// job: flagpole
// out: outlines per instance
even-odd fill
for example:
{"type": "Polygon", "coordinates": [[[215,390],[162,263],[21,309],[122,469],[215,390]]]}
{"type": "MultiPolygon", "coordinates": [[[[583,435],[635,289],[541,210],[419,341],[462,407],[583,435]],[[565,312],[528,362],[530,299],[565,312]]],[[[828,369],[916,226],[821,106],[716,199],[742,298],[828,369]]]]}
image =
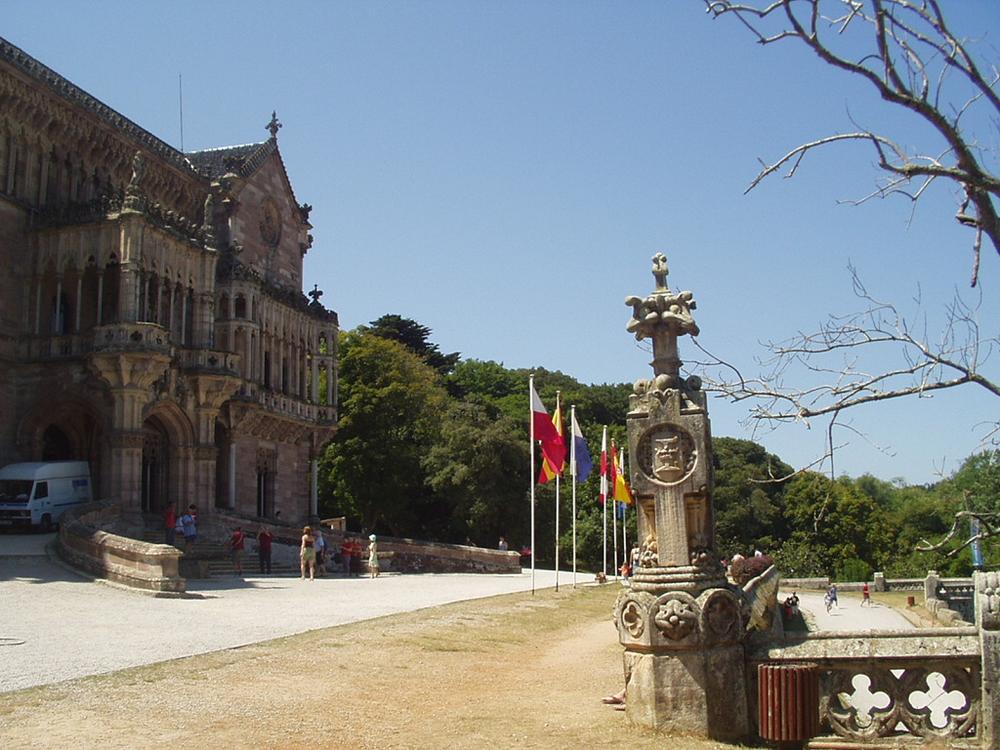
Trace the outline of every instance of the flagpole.
{"type": "MultiPolygon", "coordinates": [[[[627,516],[628,504],[623,502],[622,534],[623,552],[623,564],[630,562],[629,555],[629,549],[627,543],[627,516]]],[[[623,447],[621,455],[621,468],[623,476],[627,477],[628,476],[625,472],[625,450],[623,447]]]]}
{"type": "MultiPolygon", "coordinates": [[[[613,550],[614,576],[617,581],[619,572],[618,559],[617,515],[617,501],[616,497],[617,485],[617,479],[614,481],[610,493],[610,497],[612,504],[612,528],[613,550]]],[[[616,446],[614,439],[612,439],[612,457],[611,461],[613,465],[615,464],[616,446]]],[[[612,476],[616,477],[617,465],[612,470],[612,476]]]]}
{"type": "Polygon", "coordinates": [[[572,536],[573,540],[572,551],[572,566],[573,572],[572,585],[575,589],[577,582],[577,561],[576,538],[576,493],[577,475],[576,452],[576,430],[575,405],[571,405],[571,419],[570,434],[571,438],[570,459],[570,468],[572,479],[572,536]]]}
{"type": "Polygon", "coordinates": [[[534,415],[532,400],[533,389],[533,373],[529,377],[529,430],[530,434],[529,441],[530,463],[530,519],[531,569],[531,591],[534,596],[535,590],[535,492],[534,415]]]}
{"type": "Polygon", "coordinates": [[[603,427],[602,439],[601,468],[601,483],[600,481],[603,518],[603,532],[602,536],[603,556],[603,572],[606,579],[607,573],[607,563],[608,559],[607,550],[607,425],[603,427]]]}
{"type": "MultiPolygon", "coordinates": [[[[559,533],[560,499],[560,483],[561,473],[556,473],[555,498],[555,576],[555,590],[558,591],[559,587],[559,533]]],[[[559,421],[562,422],[560,407],[560,391],[556,391],[556,403],[555,414],[559,415],[559,421]]],[[[562,467],[556,467],[560,472],[562,467]]],[[[560,426],[557,425],[557,432],[560,426]]]]}

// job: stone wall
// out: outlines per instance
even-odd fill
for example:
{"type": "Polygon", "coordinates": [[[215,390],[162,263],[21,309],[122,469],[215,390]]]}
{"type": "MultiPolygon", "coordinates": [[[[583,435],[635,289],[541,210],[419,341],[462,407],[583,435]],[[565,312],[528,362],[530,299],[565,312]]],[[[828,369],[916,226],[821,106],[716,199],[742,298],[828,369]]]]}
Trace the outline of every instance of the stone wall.
{"type": "Polygon", "coordinates": [[[169,545],[148,543],[117,534],[106,529],[125,529],[119,505],[105,500],[68,511],[62,516],[57,544],[58,553],[64,560],[97,576],[135,588],[156,592],[183,593],[187,583],[179,574],[180,551],[169,545]]]}

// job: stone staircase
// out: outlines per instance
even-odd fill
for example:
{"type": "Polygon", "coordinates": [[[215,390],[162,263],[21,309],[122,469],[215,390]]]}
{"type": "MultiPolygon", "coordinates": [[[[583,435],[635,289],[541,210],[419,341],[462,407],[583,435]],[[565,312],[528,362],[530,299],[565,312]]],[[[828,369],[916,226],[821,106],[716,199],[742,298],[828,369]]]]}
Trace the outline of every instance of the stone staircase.
{"type": "MultiPolygon", "coordinates": [[[[193,547],[182,559],[182,566],[186,567],[184,561],[198,561],[200,570],[209,577],[234,577],[236,573],[229,551],[220,543],[213,540],[198,539],[193,547]]],[[[256,553],[245,552],[243,558],[243,576],[259,576],[259,563],[256,553]]],[[[286,563],[272,562],[272,576],[300,575],[299,566],[286,563]]],[[[143,533],[142,540],[151,543],[166,544],[165,529],[152,530],[147,528],[143,533]]],[[[178,534],[174,546],[184,551],[183,538],[178,534]]]]}

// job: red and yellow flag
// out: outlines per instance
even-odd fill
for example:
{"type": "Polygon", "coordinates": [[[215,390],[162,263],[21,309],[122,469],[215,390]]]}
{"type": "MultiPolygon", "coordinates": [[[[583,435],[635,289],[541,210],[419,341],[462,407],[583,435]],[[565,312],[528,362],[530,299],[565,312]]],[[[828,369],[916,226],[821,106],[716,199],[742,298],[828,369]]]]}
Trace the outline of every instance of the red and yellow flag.
{"type": "Polygon", "coordinates": [[[561,414],[561,406],[557,396],[557,403],[552,418],[552,422],[559,441],[542,442],[542,454],[543,458],[541,471],[537,482],[543,484],[552,480],[557,476],[561,476],[565,469],[565,458],[566,451],[565,446],[564,425],[561,414]]]}

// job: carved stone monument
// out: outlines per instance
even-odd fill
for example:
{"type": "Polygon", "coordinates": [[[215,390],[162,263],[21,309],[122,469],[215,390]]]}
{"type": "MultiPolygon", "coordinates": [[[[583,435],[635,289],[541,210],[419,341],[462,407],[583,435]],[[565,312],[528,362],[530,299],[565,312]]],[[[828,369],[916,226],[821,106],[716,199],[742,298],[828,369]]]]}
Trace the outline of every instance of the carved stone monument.
{"type": "Polygon", "coordinates": [[[614,613],[621,644],[625,647],[626,712],[633,723],[666,731],[735,740],[749,734],[743,642],[744,628],[740,591],[729,585],[714,548],[713,461],[710,427],[705,396],[698,377],[681,378],[677,338],[700,332],[691,313],[696,307],[691,291],[671,292],[666,281],[668,270],[664,254],[653,257],[654,291],[647,296],[626,298],[634,313],[626,328],[640,340],[652,340],[654,378],[635,382],[627,419],[632,484],[638,512],[638,537],[642,544],[640,565],[634,572],[631,588],[620,595],[614,613]]]}

